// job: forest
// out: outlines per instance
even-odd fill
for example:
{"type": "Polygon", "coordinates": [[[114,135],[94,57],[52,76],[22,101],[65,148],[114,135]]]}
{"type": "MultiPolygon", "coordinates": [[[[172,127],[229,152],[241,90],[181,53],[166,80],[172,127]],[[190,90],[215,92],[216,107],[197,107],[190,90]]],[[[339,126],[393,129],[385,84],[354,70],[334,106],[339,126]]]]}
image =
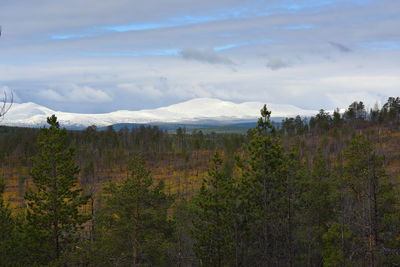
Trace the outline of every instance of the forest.
{"type": "Polygon", "coordinates": [[[104,130],[91,126],[81,132],[63,129],[54,115],[47,119],[48,126],[38,129],[0,126],[0,266],[358,266],[400,266],[400,97],[390,97],[384,105],[367,110],[363,102],[355,101],[343,112],[336,110],[331,114],[323,110],[311,118],[287,118],[279,124],[273,123],[267,106],[261,107],[258,125],[244,134],[190,132],[181,127],[173,135],[155,126],[140,126],[130,130],[126,127],[117,131],[111,126],[104,130]]]}

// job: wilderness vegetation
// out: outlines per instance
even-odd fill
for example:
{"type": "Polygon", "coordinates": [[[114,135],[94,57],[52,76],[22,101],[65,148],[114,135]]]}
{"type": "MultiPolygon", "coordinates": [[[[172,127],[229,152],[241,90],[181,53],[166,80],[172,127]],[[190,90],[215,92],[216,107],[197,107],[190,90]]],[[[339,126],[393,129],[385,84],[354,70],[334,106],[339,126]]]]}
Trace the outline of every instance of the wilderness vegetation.
{"type": "Polygon", "coordinates": [[[199,130],[188,134],[182,127],[171,135],[155,126],[143,126],[115,131],[111,126],[102,132],[92,126],[83,131],[68,131],[61,128],[55,116],[48,117],[48,127],[39,129],[0,127],[0,157],[2,180],[0,186],[0,266],[40,266],[45,265],[90,266],[400,266],[400,204],[399,200],[400,160],[400,98],[391,98],[380,108],[366,109],[362,102],[353,102],[343,114],[336,110],[333,115],[322,110],[315,116],[308,119],[299,117],[287,118],[277,128],[272,124],[270,111],[264,106],[257,126],[246,134],[205,134],[199,130]]]}

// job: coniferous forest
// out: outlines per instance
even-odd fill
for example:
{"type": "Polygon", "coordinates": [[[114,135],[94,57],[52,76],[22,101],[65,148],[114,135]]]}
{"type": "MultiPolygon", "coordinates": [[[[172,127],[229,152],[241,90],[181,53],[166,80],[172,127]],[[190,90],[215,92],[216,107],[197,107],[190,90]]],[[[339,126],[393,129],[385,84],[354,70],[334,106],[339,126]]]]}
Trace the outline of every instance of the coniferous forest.
{"type": "Polygon", "coordinates": [[[343,112],[336,111],[332,114],[322,110],[312,118],[287,118],[277,125],[271,121],[271,113],[266,106],[262,107],[257,126],[244,134],[220,134],[197,131],[189,132],[181,127],[173,135],[155,126],[144,126],[115,130],[111,126],[102,131],[93,126],[81,131],[66,130],[60,126],[55,116],[49,117],[45,128],[39,129],[0,127],[0,162],[1,168],[0,197],[0,266],[400,266],[400,98],[391,98],[382,106],[367,110],[362,102],[354,102],[343,112]]]}

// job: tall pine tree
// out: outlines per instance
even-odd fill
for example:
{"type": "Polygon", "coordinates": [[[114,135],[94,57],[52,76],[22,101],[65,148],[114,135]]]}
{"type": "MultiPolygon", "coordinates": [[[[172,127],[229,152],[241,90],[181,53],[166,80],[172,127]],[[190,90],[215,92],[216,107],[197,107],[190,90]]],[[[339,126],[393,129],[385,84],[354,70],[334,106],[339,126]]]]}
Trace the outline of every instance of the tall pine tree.
{"type": "Polygon", "coordinates": [[[239,164],[242,173],[241,177],[240,188],[241,195],[240,202],[240,211],[245,219],[243,222],[243,236],[242,265],[247,266],[277,266],[286,262],[289,256],[287,228],[288,224],[287,219],[288,218],[287,175],[284,169],[285,159],[279,137],[276,135],[276,131],[270,120],[271,113],[264,104],[257,126],[252,132],[251,140],[246,150],[245,156],[239,164]]]}
{"type": "Polygon", "coordinates": [[[34,186],[26,193],[25,198],[27,206],[27,219],[28,235],[32,242],[30,247],[32,260],[41,263],[46,263],[58,259],[65,253],[68,248],[73,246],[77,236],[77,232],[79,228],[88,218],[80,213],[79,209],[88,202],[88,196],[84,196],[81,189],[77,187],[79,169],[74,158],[74,150],[67,147],[66,132],[65,128],[61,130],[55,114],[47,119],[50,128],[41,128],[37,141],[37,154],[33,161],[33,166],[30,172],[34,186]]]}

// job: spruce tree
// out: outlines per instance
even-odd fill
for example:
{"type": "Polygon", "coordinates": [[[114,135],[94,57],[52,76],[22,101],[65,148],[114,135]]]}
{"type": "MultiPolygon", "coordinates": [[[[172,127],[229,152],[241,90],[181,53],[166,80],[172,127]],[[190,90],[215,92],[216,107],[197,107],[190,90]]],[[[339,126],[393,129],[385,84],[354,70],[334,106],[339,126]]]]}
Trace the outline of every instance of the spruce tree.
{"type": "Polygon", "coordinates": [[[39,263],[46,263],[58,259],[65,253],[67,249],[72,247],[77,237],[77,232],[82,225],[88,218],[80,213],[80,208],[87,203],[89,197],[83,195],[81,189],[77,187],[79,169],[74,158],[74,150],[67,147],[66,132],[65,128],[60,130],[60,126],[55,115],[47,118],[48,128],[42,127],[37,139],[37,154],[33,160],[33,166],[30,172],[34,186],[26,193],[25,198],[27,206],[26,218],[27,218],[28,235],[32,242],[30,249],[31,253],[32,261],[39,261],[39,263]]]}

